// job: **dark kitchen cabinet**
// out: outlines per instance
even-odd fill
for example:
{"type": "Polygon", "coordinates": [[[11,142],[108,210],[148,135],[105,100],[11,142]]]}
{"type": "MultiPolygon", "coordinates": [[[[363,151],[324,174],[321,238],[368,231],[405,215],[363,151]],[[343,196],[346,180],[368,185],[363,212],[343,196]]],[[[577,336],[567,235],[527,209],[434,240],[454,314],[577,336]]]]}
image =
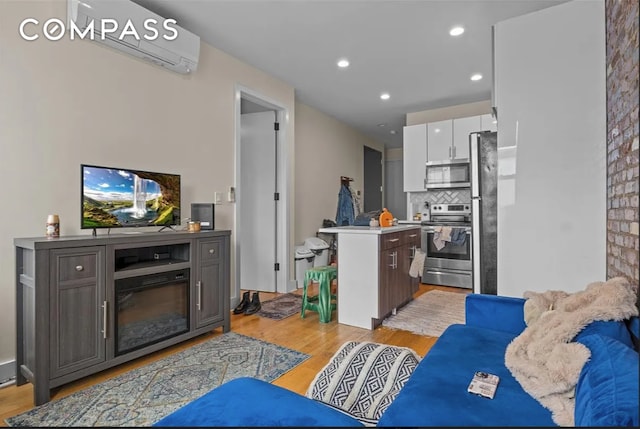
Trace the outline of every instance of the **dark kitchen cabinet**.
{"type": "MultiPolygon", "coordinates": [[[[230,272],[229,263],[230,231],[214,231],[128,234],[91,235],[48,239],[44,237],[14,239],[16,268],[16,385],[32,382],[35,406],[49,401],[51,389],[167,347],[220,327],[226,333],[230,328],[230,272]],[[158,340],[153,339],[136,347],[118,349],[128,338],[122,334],[128,322],[117,323],[117,318],[123,318],[134,294],[158,288],[145,282],[165,278],[177,279],[168,290],[185,292],[175,298],[184,300],[184,328],[158,340]],[[120,285],[131,283],[143,278],[140,288],[119,289],[120,285]]],[[[169,304],[175,304],[176,299],[169,299],[169,304]]]]}
{"type": "Polygon", "coordinates": [[[420,247],[420,233],[418,229],[383,234],[380,237],[379,272],[378,299],[378,319],[382,320],[396,309],[400,308],[411,300],[419,285],[418,280],[409,276],[409,269],[415,253],[415,249],[420,247]]]}

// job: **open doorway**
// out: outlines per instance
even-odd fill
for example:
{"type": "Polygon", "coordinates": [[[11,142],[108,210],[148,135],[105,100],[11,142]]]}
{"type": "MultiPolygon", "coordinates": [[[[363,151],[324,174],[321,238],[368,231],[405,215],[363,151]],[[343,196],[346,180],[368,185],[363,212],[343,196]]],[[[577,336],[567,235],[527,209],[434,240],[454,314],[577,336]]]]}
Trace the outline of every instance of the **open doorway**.
{"type": "Polygon", "coordinates": [[[364,198],[364,212],[376,211],[382,209],[382,179],[383,175],[382,170],[382,152],[379,151],[366,146],[364,146],[364,181],[363,188],[364,198]]]}
{"type": "Polygon", "coordinates": [[[236,91],[236,118],[235,229],[235,285],[232,295],[231,304],[233,308],[240,301],[240,289],[273,292],[287,292],[289,283],[288,274],[289,268],[288,253],[288,196],[286,190],[287,177],[285,163],[287,153],[284,134],[279,125],[286,116],[284,107],[248,89],[238,87],[236,91]]]}

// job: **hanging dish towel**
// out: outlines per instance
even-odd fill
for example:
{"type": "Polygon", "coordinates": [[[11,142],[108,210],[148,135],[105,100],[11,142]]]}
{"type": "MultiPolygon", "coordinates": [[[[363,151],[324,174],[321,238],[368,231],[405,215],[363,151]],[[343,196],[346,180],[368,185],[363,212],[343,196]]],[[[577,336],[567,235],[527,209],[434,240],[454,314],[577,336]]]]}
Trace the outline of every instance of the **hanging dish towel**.
{"type": "Polygon", "coordinates": [[[464,245],[466,241],[466,232],[464,228],[453,228],[451,232],[451,241],[450,239],[451,244],[456,245],[464,245]]]}
{"type": "Polygon", "coordinates": [[[441,236],[442,227],[437,225],[434,229],[433,240],[433,242],[437,250],[441,250],[445,245],[445,243],[441,236]]]}
{"type": "Polygon", "coordinates": [[[414,257],[410,267],[409,274],[411,277],[416,278],[422,275],[423,271],[425,258],[426,254],[420,249],[416,249],[414,257]]]}

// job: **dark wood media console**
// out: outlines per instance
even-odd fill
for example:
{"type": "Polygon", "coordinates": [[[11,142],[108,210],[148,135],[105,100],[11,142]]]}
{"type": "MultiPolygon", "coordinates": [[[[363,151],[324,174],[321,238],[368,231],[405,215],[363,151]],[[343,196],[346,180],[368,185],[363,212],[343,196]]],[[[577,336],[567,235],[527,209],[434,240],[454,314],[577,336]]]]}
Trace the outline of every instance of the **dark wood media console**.
{"type": "Polygon", "coordinates": [[[49,401],[51,389],[208,332],[219,327],[225,332],[230,331],[230,231],[214,230],[195,232],[170,231],[145,233],[63,237],[52,239],[43,237],[14,239],[16,255],[16,314],[17,336],[16,361],[16,385],[32,382],[34,388],[34,404],[39,405],[49,401]],[[140,332],[149,333],[146,339],[140,332]]]}

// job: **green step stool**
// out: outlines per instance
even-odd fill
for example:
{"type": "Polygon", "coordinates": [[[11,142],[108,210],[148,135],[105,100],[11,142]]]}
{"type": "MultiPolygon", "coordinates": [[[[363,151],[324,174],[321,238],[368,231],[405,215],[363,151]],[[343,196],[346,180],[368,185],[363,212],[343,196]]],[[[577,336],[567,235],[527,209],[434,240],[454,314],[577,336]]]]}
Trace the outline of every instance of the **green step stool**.
{"type": "Polygon", "coordinates": [[[337,278],[337,266],[321,266],[312,268],[306,270],[305,275],[301,313],[301,318],[305,318],[305,311],[309,310],[318,312],[321,323],[329,323],[331,320],[332,311],[336,309],[336,295],[331,293],[331,282],[337,278]],[[308,287],[312,282],[319,283],[319,293],[315,296],[308,296],[308,287]]]}

